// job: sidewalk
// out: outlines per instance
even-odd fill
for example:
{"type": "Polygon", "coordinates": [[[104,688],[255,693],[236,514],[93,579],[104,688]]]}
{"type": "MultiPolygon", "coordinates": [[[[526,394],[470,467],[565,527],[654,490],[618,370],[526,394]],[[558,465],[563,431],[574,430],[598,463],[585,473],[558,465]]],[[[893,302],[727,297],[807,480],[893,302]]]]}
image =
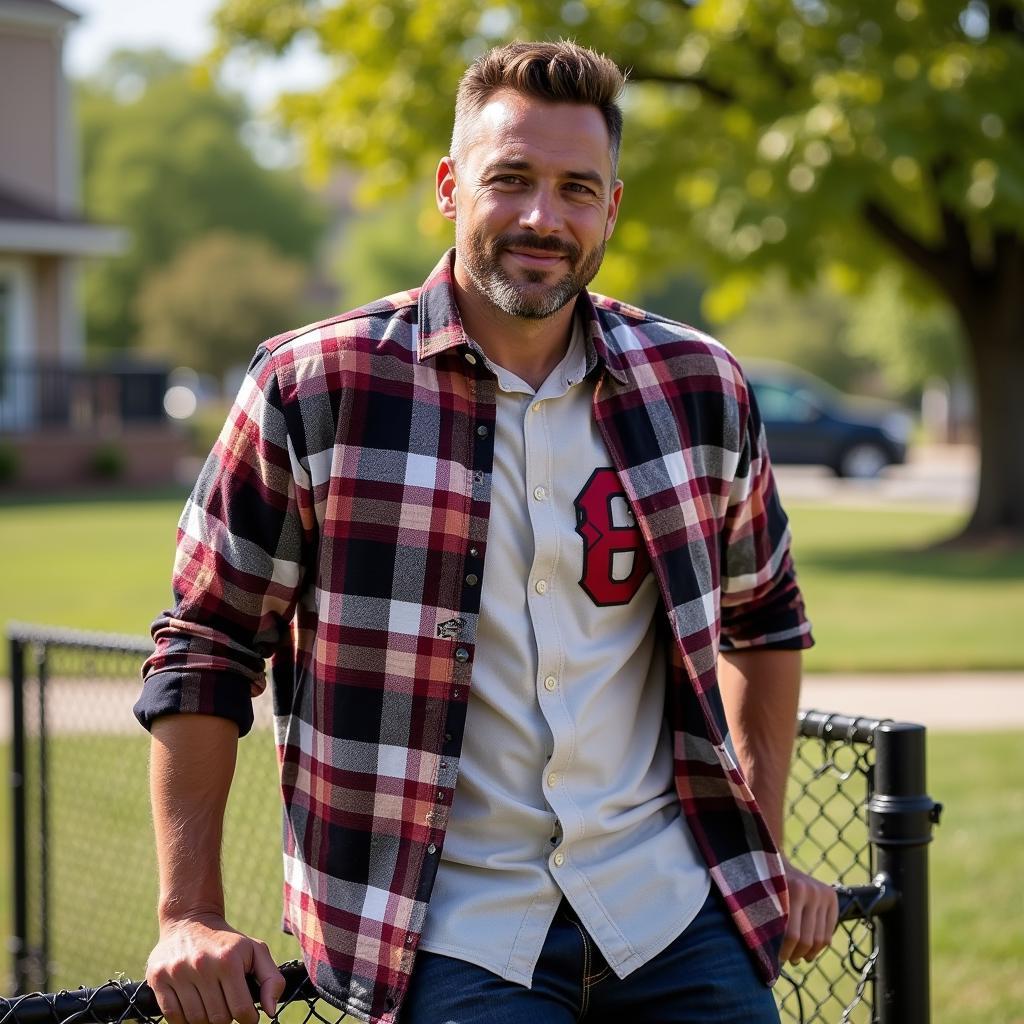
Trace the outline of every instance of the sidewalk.
{"type": "Polygon", "coordinates": [[[801,697],[801,707],[872,717],[883,717],[920,723],[935,731],[1009,730],[1024,729],[1024,672],[953,672],[889,675],[878,674],[864,675],[805,675],[801,697]]]}
{"type": "MultiPolygon", "coordinates": [[[[922,723],[930,729],[941,731],[1024,730],[1024,672],[964,672],[960,673],[837,675],[805,675],[800,704],[802,708],[874,718],[889,718],[922,723]]],[[[48,684],[47,714],[54,734],[83,733],[142,736],[131,710],[138,693],[139,683],[128,680],[108,681],[99,686],[86,680],[53,679],[48,684]]],[[[0,678],[0,742],[6,742],[10,735],[10,682],[0,678]]],[[[258,728],[271,728],[271,703],[267,695],[254,703],[258,728]]]]}

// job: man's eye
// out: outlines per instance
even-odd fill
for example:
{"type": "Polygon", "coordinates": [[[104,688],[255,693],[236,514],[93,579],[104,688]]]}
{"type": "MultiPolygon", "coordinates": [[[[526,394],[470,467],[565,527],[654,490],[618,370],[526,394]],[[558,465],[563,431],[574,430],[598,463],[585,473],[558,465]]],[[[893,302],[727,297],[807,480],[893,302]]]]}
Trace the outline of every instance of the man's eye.
{"type": "Polygon", "coordinates": [[[493,179],[497,183],[515,185],[522,184],[523,180],[520,176],[514,175],[504,175],[493,179]]]}
{"type": "Polygon", "coordinates": [[[574,193],[581,195],[594,195],[593,190],[588,187],[577,182],[571,182],[567,184],[567,188],[574,193]]]}

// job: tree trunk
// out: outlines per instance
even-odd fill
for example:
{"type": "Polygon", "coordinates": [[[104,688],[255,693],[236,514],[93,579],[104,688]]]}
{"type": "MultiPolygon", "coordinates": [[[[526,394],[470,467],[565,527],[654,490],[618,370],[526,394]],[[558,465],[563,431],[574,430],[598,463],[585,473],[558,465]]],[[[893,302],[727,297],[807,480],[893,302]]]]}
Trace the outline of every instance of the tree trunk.
{"type": "Polygon", "coordinates": [[[1024,543],[1024,279],[1006,288],[987,289],[972,302],[970,310],[960,310],[968,340],[975,378],[976,413],[980,450],[980,475],[975,507],[961,538],[970,543],[1024,543]]]}

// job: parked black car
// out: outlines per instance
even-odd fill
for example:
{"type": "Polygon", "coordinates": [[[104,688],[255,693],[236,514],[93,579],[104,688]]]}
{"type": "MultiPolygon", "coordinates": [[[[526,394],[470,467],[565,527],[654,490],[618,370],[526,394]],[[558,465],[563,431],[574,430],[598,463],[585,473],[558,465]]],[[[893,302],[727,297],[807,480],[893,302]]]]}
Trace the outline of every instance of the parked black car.
{"type": "Polygon", "coordinates": [[[815,464],[827,466],[838,476],[864,479],[876,477],[887,465],[904,463],[912,421],[907,412],[885,403],[857,399],[844,395],[822,380],[794,366],[763,360],[744,360],[744,369],[755,394],[767,434],[772,462],[779,464],[815,464]]]}

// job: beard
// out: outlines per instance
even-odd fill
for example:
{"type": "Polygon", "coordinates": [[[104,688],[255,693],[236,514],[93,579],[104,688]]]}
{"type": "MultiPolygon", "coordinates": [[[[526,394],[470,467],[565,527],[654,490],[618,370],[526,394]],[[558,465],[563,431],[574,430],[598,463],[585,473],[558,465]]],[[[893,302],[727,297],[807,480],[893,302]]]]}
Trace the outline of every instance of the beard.
{"type": "Polygon", "coordinates": [[[557,312],[584,290],[600,269],[605,250],[604,242],[585,252],[575,243],[545,237],[505,234],[488,239],[481,229],[469,233],[457,232],[457,248],[460,260],[478,291],[509,316],[526,319],[543,319],[557,312]],[[550,271],[523,269],[518,278],[511,276],[500,263],[502,251],[518,246],[555,253],[564,257],[569,267],[559,279],[552,281],[550,271]]]}

